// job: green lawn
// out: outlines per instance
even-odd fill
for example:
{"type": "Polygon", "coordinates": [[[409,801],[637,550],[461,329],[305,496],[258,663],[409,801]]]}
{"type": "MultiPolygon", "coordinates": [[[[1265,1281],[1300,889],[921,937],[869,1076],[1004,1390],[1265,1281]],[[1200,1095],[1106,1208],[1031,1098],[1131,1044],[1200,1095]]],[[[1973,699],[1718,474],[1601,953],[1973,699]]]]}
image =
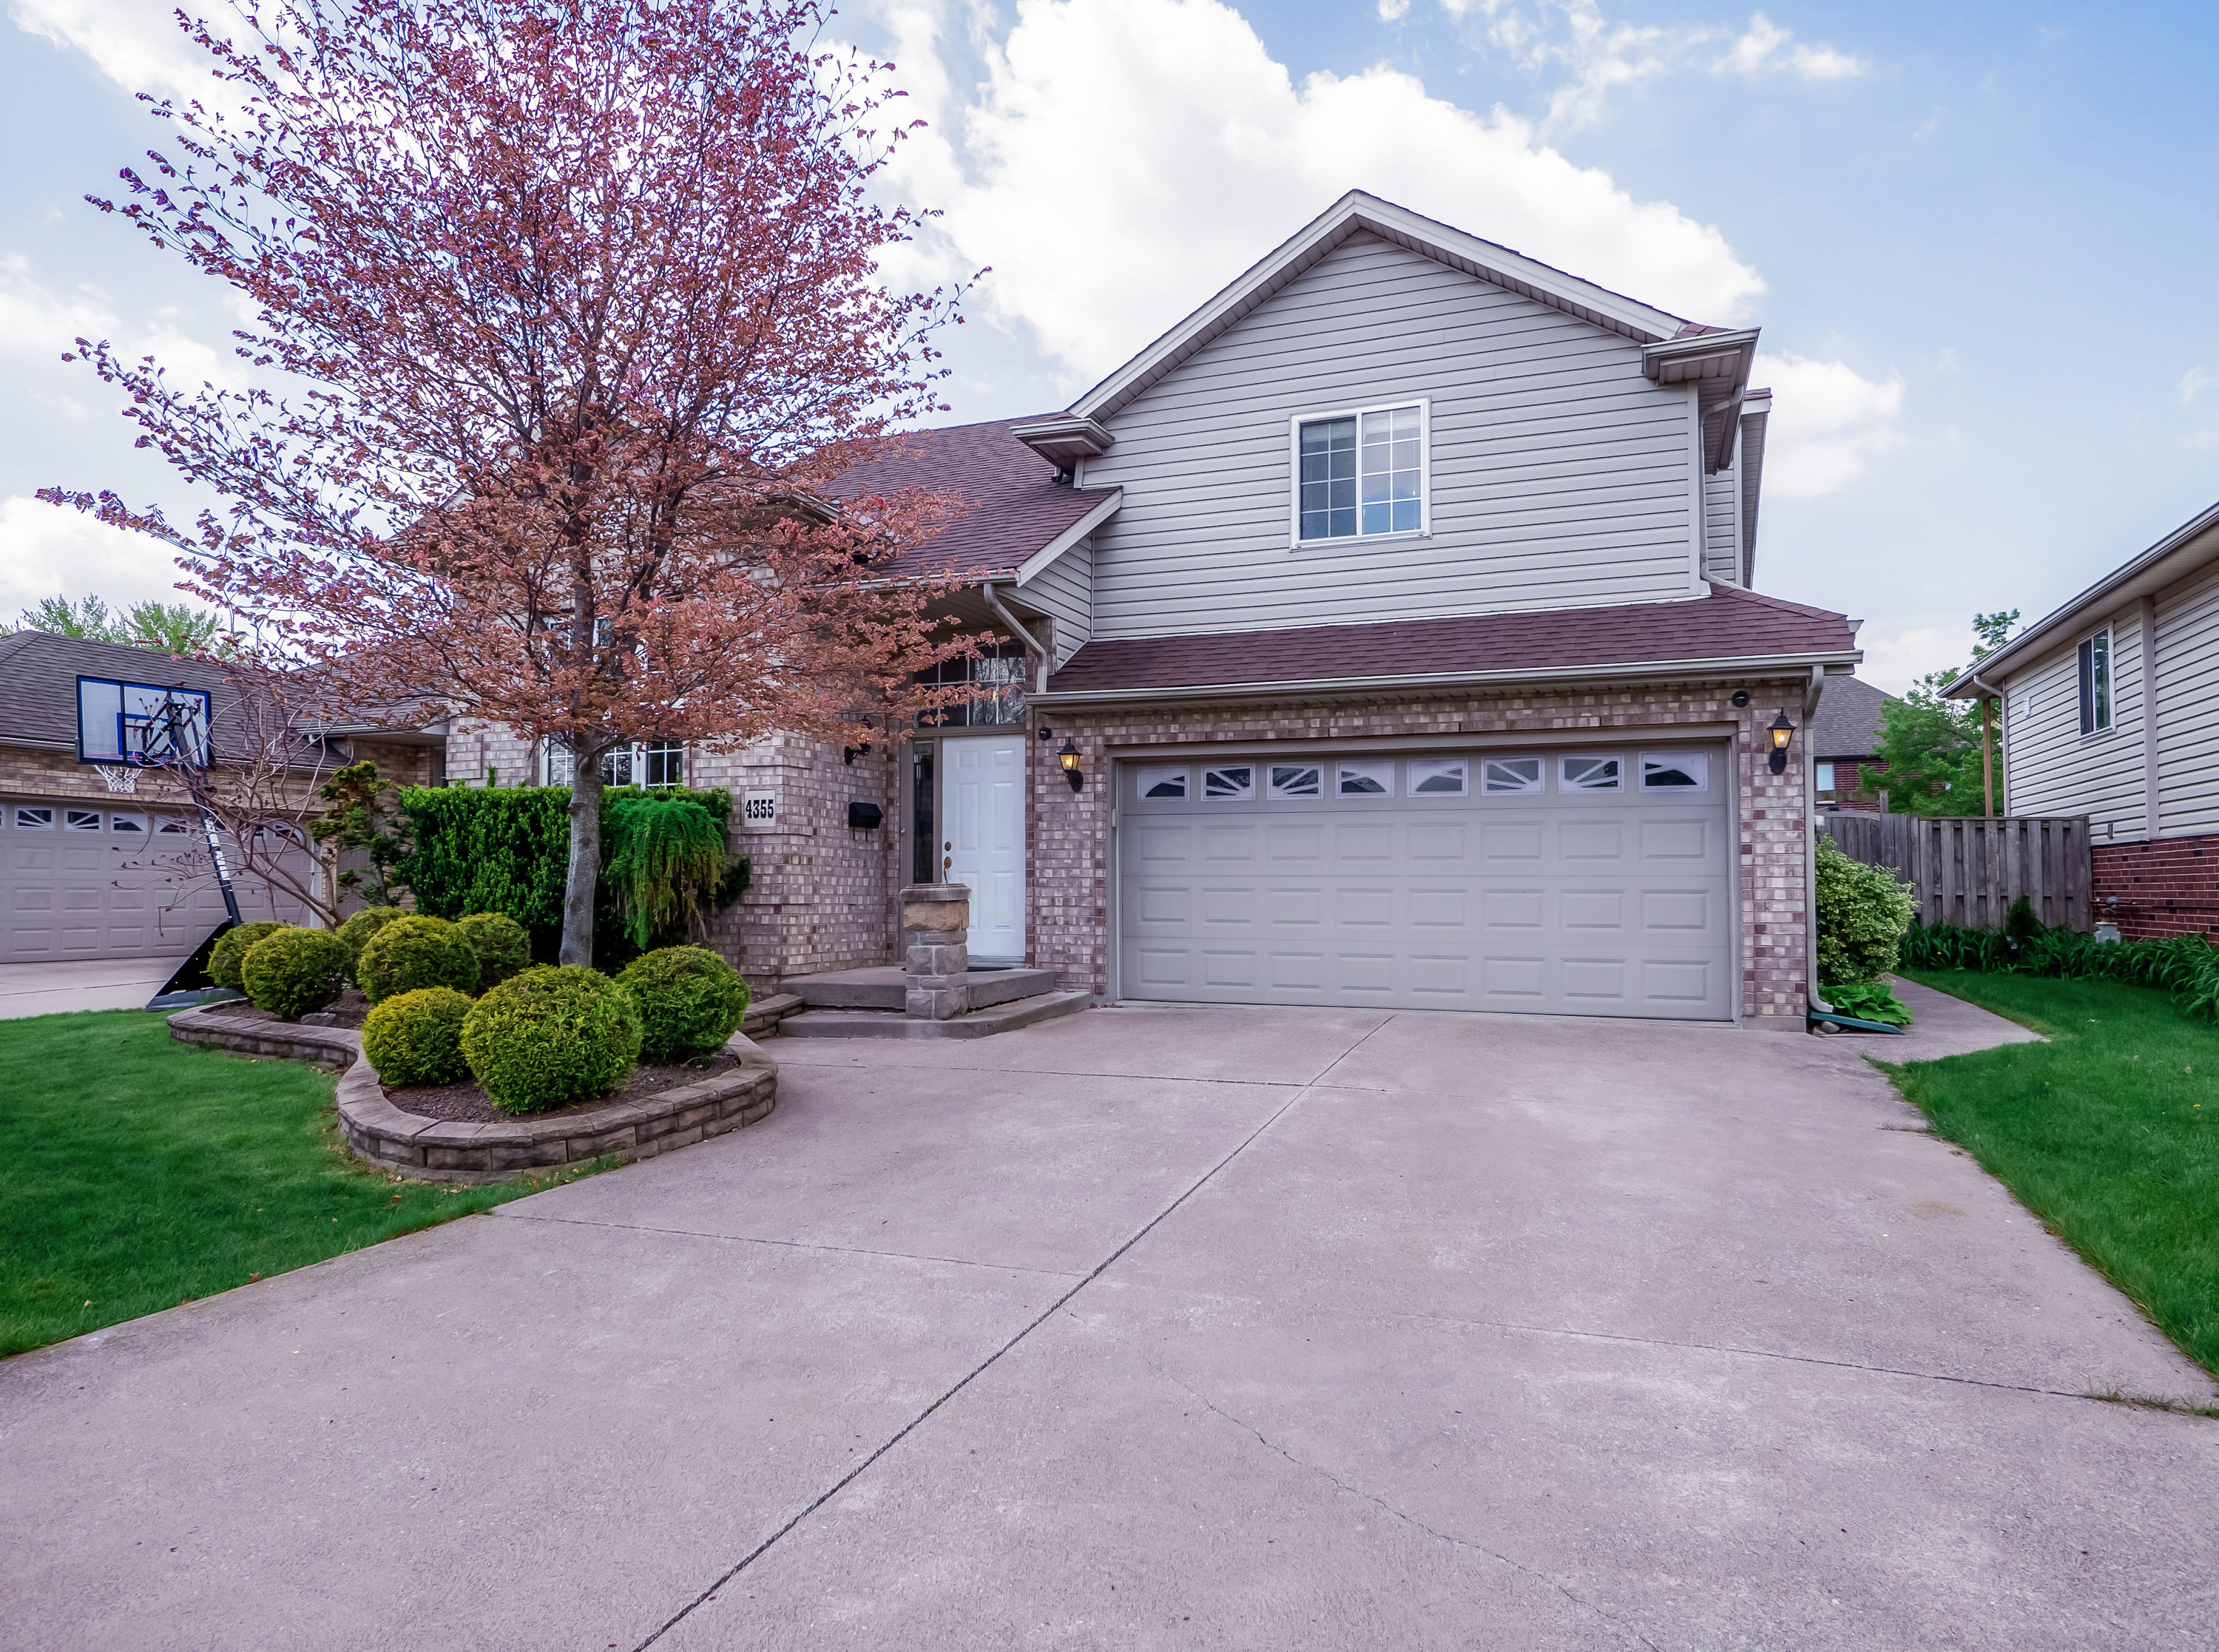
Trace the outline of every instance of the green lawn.
{"type": "Polygon", "coordinates": [[[1901,1091],[1926,1113],[1937,1133],[1961,1146],[2057,1234],[2129,1295],[2193,1358],[2219,1376],[2219,1031],[2183,1019],[2163,991],[2107,983],[1955,972],[1905,972],[1910,978],[2042,1031],[2052,1040],[1886,1069],[1901,1091]]]}
{"type": "Polygon", "coordinates": [[[0,1022],[0,1356],[13,1354],[350,1251],[534,1191],[561,1177],[465,1189],[396,1180],[351,1161],[339,1140],[333,1078],[297,1061],[245,1057],[172,1041],[163,1015],[127,1009],[0,1022]]]}

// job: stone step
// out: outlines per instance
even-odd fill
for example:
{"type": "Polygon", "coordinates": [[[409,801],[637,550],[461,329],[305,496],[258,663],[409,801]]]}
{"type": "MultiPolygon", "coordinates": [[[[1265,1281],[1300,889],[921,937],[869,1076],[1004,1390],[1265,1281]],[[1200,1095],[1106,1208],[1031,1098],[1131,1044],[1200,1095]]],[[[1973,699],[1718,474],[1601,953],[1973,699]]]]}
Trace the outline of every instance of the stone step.
{"type": "Polygon", "coordinates": [[[1090,995],[1084,991],[1054,991],[1002,1003],[942,1022],[865,1009],[810,1009],[781,1022],[779,1034],[785,1038],[963,1039],[982,1037],[1077,1012],[1089,1006],[1090,995]]]}
{"type": "MultiPolygon", "coordinates": [[[[900,966],[885,966],[788,978],[783,987],[811,1009],[863,1009],[901,1013],[906,1009],[907,974],[900,966]]],[[[1059,984],[1054,971],[1030,968],[973,969],[966,977],[973,1009],[1054,991],[1059,984]]]]}
{"type": "Polygon", "coordinates": [[[747,1037],[754,1039],[774,1035],[783,1019],[806,1008],[799,995],[788,992],[779,992],[751,1001],[740,1031],[747,1037]]]}

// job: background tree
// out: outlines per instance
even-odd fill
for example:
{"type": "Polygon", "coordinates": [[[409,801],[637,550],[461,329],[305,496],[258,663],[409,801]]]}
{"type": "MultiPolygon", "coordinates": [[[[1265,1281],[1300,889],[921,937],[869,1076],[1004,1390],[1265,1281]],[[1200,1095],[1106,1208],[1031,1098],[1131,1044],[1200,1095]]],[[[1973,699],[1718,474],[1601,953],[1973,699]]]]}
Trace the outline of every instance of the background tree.
{"type": "MultiPolygon", "coordinates": [[[[1885,705],[1875,756],[1886,765],[1884,773],[1862,769],[1860,794],[1871,798],[1886,790],[1891,808],[1899,812],[1934,816],[1979,816],[1989,811],[1983,767],[1982,714],[1984,705],[1992,713],[1993,701],[1946,699],[1942,691],[2005,643],[2020,613],[2015,611],[1974,614],[1971,668],[1949,668],[1925,674],[1905,696],[1885,705]]],[[[2004,796],[2000,743],[1993,748],[1993,797],[2004,796]]]]}
{"type": "Polygon", "coordinates": [[[919,669],[976,649],[933,612],[957,577],[910,579],[903,558],[958,506],[934,494],[847,494],[841,478],[906,420],[940,411],[930,332],[954,318],[954,295],[887,293],[876,261],[917,221],[868,197],[903,128],[892,124],[884,65],[812,49],[820,8],[782,0],[287,0],[214,26],[185,24],[217,63],[224,106],[158,104],[176,149],[124,174],[124,203],[95,201],[244,295],[257,312],[238,352],[274,388],[186,389],[100,342],[78,352],[132,398],[127,414],[181,475],[225,496],[189,533],[109,494],[43,494],[177,545],[192,590],[242,614],[339,689],[395,717],[459,713],[564,743],[576,757],[562,959],[590,961],[604,752],[643,737],[736,748],[780,730],[838,737],[842,711],[882,711],[896,725],[973,691],[917,686],[919,669]]]}
{"type": "Polygon", "coordinates": [[[188,604],[146,599],[121,611],[111,611],[102,598],[90,593],[76,603],[61,595],[47,598],[19,616],[21,627],[57,635],[158,649],[174,655],[227,657],[237,649],[221,617],[188,604]]]}

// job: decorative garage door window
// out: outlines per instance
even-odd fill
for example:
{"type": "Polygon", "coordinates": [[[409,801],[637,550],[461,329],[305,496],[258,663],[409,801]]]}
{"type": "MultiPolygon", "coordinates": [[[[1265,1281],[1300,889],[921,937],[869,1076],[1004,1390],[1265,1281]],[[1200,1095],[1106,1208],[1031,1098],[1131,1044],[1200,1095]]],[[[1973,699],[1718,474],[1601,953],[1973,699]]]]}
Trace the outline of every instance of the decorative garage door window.
{"type": "Polygon", "coordinates": [[[1567,755],[1561,760],[1560,790],[1564,792],[1619,792],[1624,789],[1624,767],[1621,756],[1567,755]]]}
{"type": "Polygon", "coordinates": [[[1138,795],[1143,798],[1172,799],[1186,798],[1189,794],[1190,771],[1185,767],[1141,767],[1137,773],[1138,795]]]}
{"type": "Polygon", "coordinates": [[[51,806],[18,806],[13,811],[15,827],[18,829],[34,830],[50,830],[55,829],[54,810],[51,806]]]}
{"type": "Polygon", "coordinates": [[[1394,793],[1394,763],[1389,760],[1364,761],[1344,761],[1336,765],[1336,792],[1340,796],[1375,797],[1392,797],[1394,793]]]}
{"type": "Polygon", "coordinates": [[[154,833],[158,835],[190,835],[191,831],[190,825],[185,818],[175,816],[163,816],[158,817],[154,833]]]}
{"type": "Polygon", "coordinates": [[[71,831],[85,831],[98,832],[102,828],[102,815],[100,810],[69,809],[65,812],[65,829],[71,831]]]}
{"type": "Polygon", "coordinates": [[[1411,759],[1408,764],[1408,788],[1409,796],[1464,796],[1469,789],[1467,760],[1463,758],[1445,759],[1411,759]]]}
{"type": "Polygon", "coordinates": [[[1253,798],[1255,792],[1254,768],[1250,764],[1204,768],[1203,772],[1203,795],[1205,799],[1227,800],[1243,800],[1253,798]]]}
{"type": "Polygon", "coordinates": [[[1482,794],[1489,795],[1541,793],[1545,790],[1545,759],[1538,757],[1489,758],[1482,760],[1482,794]]]}
{"type": "Polygon", "coordinates": [[[110,815],[111,830],[129,835],[145,835],[147,829],[146,818],[143,815],[119,811],[110,815]]]}
{"type": "Polygon", "coordinates": [[[1643,790],[1670,790],[1697,792],[1707,791],[1708,757],[1702,754],[1644,754],[1641,758],[1641,784],[1643,790]]]}
{"type": "Polygon", "coordinates": [[[1318,763],[1303,764],[1273,764],[1269,767],[1269,792],[1272,798],[1315,798],[1322,795],[1322,767],[1318,763]]]}

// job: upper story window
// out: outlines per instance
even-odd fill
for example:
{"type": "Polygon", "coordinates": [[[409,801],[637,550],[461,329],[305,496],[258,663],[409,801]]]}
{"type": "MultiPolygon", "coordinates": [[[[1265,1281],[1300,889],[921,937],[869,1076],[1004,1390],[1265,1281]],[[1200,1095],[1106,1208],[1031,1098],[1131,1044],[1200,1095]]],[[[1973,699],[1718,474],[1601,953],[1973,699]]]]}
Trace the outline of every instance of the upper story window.
{"type": "Polygon", "coordinates": [[[1426,528],[1428,403],[1421,401],[1402,405],[1344,410],[1299,417],[1293,421],[1296,475],[1294,537],[1296,543],[1423,532],[1426,528]]]}
{"type": "Polygon", "coordinates": [[[2111,728],[2111,685],[2110,681],[2111,633],[2107,628],[2080,642],[2078,651],[2078,686],[2080,734],[2086,736],[2111,728]]]}

